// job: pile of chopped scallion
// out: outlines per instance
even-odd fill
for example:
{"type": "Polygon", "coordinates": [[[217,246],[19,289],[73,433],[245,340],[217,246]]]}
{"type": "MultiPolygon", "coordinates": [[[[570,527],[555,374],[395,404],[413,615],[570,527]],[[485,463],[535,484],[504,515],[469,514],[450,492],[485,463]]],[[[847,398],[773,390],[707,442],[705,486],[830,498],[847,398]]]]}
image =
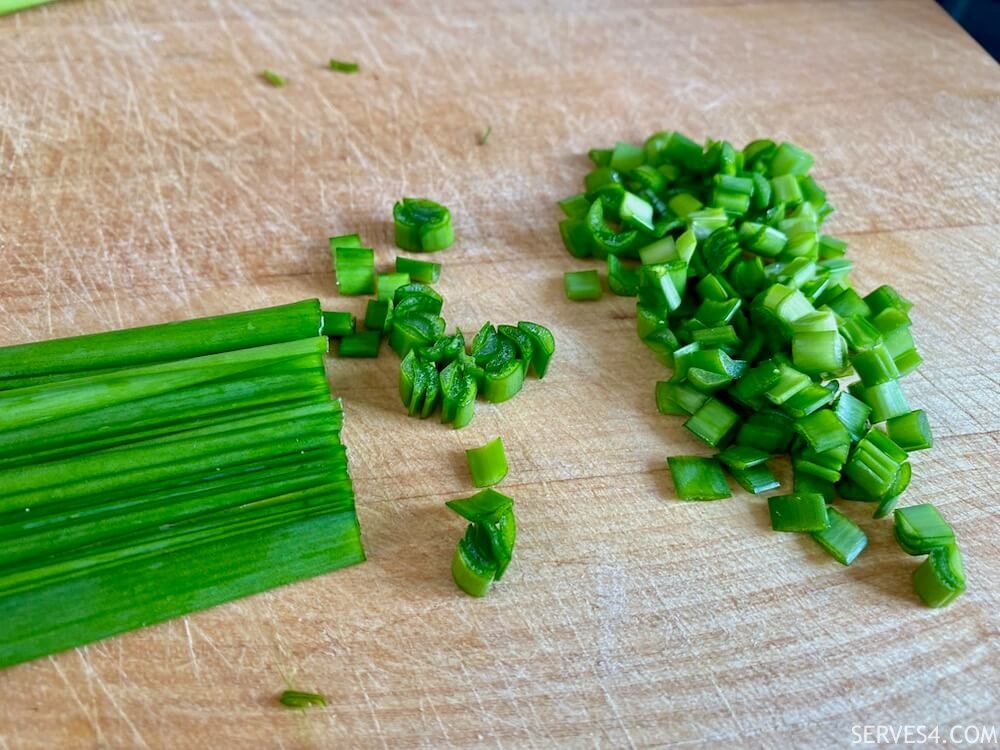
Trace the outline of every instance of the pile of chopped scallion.
{"type": "Polygon", "coordinates": [[[327,343],[319,302],[311,299],[283,307],[0,348],[0,640],[0,666],[11,665],[364,560],[345,449],[340,439],[343,416],[340,401],[331,397],[324,366],[327,343]]]}
{"type": "MultiPolygon", "coordinates": [[[[713,500],[731,497],[723,469],[746,491],[758,494],[780,487],[767,462],[779,455],[789,454],[794,474],[792,492],[768,498],[772,525],[776,530],[808,533],[841,564],[849,565],[868,544],[863,530],[832,504],[839,500],[870,503],[875,519],[890,515],[911,478],[910,452],[931,447],[931,434],[925,412],[911,408],[898,381],[922,363],[910,332],[909,301],[887,284],[862,297],[847,279],[853,265],[845,256],[846,242],[822,232],[823,222],[834,210],[821,186],[809,174],[814,157],[794,144],[757,140],[737,151],[728,141],[710,141],[703,146],[676,132],[658,132],[640,146],[625,143],[588,152],[595,167],[584,177],[585,190],[558,203],[566,216],[559,226],[566,249],[577,259],[595,258],[606,264],[607,285],[614,294],[637,297],[637,334],[673,375],[655,386],[658,411],[686,417],[685,428],[716,452],[715,457],[681,456],[669,458],[669,468],[681,500],[713,500]]],[[[917,595],[932,608],[947,605],[965,589],[964,570],[952,530],[930,504],[895,510],[896,536],[905,552],[928,557],[913,575],[917,595]]],[[[566,273],[566,296],[573,300],[597,300],[604,291],[596,268],[566,273]]]]}

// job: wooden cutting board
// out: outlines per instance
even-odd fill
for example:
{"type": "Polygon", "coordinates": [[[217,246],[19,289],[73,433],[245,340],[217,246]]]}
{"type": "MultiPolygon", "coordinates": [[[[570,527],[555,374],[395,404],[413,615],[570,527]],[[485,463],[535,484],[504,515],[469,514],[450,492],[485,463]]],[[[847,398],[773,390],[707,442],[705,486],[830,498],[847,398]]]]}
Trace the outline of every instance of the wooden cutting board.
{"type": "Polygon", "coordinates": [[[458,242],[440,257],[448,321],[470,332],[484,321],[536,320],[553,327],[559,346],[550,376],[501,406],[480,405],[475,422],[460,432],[405,417],[396,394],[397,358],[329,363],[330,380],[347,405],[346,433],[369,563],[0,673],[0,748],[223,748],[663,746],[846,747],[869,725],[977,725],[1000,723],[998,459],[998,282],[1000,69],[932,2],[503,3],[383,4],[246,1],[68,0],[0,20],[0,344],[320,297],[329,306],[361,311],[362,299],[337,299],[324,240],[329,234],[359,231],[386,267],[394,256],[389,208],[402,195],[432,196],[453,208],[458,242]],[[652,385],[665,374],[635,337],[631,299],[570,304],[562,295],[562,272],[592,265],[568,258],[558,238],[555,200],[577,191],[588,147],[642,138],[656,129],[679,129],[696,138],[791,138],[818,156],[816,174],[839,209],[829,229],[850,241],[859,289],[890,281],[915,302],[914,332],[927,363],[904,383],[912,403],[929,411],[935,449],[916,455],[907,503],[934,501],[956,528],[966,557],[970,591],[947,611],[926,610],[914,597],[909,576],[918,562],[896,549],[888,522],[863,521],[872,544],[853,567],[843,569],[805,537],[770,532],[765,501],[739,493],[727,503],[677,503],[664,465],[667,454],[702,452],[677,419],[656,415],[652,385]],[[448,563],[464,525],[442,503],[471,492],[462,450],[500,434],[507,442],[511,471],[502,488],[516,498],[521,531],[515,562],[503,583],[485,600],[468,599],[451,584],[448,563]],[[301,714],[275,706],[275,695],[288,686],[325,693],[330,707],[301,714]],[[323,69],[330,56],[361,61],[357,76],[323,69]],[[286,88],[270,88],[255,76],[264,67],[289,76],[286,88]]]}

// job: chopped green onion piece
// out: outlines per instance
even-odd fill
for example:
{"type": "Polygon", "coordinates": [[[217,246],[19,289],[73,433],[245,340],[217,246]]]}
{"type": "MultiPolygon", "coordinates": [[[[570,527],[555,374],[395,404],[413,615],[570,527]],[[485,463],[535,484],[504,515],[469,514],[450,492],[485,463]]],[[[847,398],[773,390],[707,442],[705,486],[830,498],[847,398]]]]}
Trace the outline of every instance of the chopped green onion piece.
{"type": "Polygon", "coordinates": [[[388,300],[381,300],[369,299],[367,303],[364,319],[364,326],[369,331],[377,331],[386,332],[390,329],[392,317],[392,303],[388,300]]]}
{"type": "Polygon", "coordinates": [[[358,233],[352,234],[330,237],[328,241],[331,252],[339,247],[348,247],[359,248],[363,247],[363,244],[358,233]]]}
{"type": "Polygon", "coordinates": [[[734,445],[727,448],[715,456],[718,460],[730,468],[745,469],[763,464],[772,457],[771,454],[752,447],[746,446],[734,445]]]}
{"type": "Polygon", "coordinates": [[[260,74],[261,78],[273,87],[283,87],[287,81],[285,77],[265,68],[260,74]]]}
{"type": "Polygon", "coordinates": [[[772,527],[775,531],[794,532],[821,532],[831,525],[824,496],[817,493],[796,493],[793,494],[768,497],[768,506],[772,527]]]}
{"type": "Polygon", "coordinates": [[[882,285],[864,297],[864,300],[870,309],[873,315],[877,315],[887,308],[895,308],[904,312],[908,312],[912,307],[912,303],[906,299],[890,285],[882,285]]]}
{"type": "Polygon", "coordinates": [[[345,358],[374,358],[378,356],[382,338],[381,331],[370,331],[358,332],[344,336],[340,340],[338,351],[338,356],[345,358]]]}
{"type": "Polygon", "coordinates": [[[613,151],[610,149],[592,149],[588,152],[588,156],[596,167],[609,167],[613,151]]]}
{"type": "Polygon", "coordinates": [[[873,518],[879,519],[887,516],[894,511],[895,507],[906,488],[909,484],[912,474],[911,465],[907,462],[901,465],[896,477],[890,487],[887,491],[884,498],[880,500],[873,514],[873,518]]]}
{"type": "Polygon", "coordinates": [[[334,311],[323,311],[322,316],[322,334],[331,337],[341,337],[355,332],[356,324],[356,320],[354,315],[348,312],[334,311]]]}
{"type": "Polygon", "coordinates": [[[446,423],[452,423],[454,428],[458,429],[468,424],[473,419],[475,408],[475,400],[478,390],[477,380],[468,372],[466,367],[461,360],[455,360],[446,366],[439,374],[439,381],[442,398],[442,411],[441,422],[446,423]]]}
{"type": "Polygon", "coordinates": [[[619,142],[615,146],[611,154],[609,164],[613,169],[621,171],[628,171],[636,168],[643,164],[645,160],[645,153],[643,148],[632,144],[619,142]]]}
{"type": "Polygon", "coordinates": [[[781,409],[790,416],[797,419],[807,416],[832,402],[836,392],[819,384],[811,383],[807,387],[797,392],[781,405],[781,409]]]}
{"type": "Polygon", "coordinates": [[[813,158],[808,152],[789,142],[783,142],[774,153],[770,160],[769,166],[771,175],[804,175],[808,173],[814,162],[813,158]]]}
{"type": "Polygon", "coordinates": [[[595,200],[588,211],[586,218],[586,225],[591,235],[592,240],[599,253],[595,253],[602,257],[607,254],[620,254],[632,248],[638,238],[638,232],[633,229],[619,232],[615,232],[607,223],[604,218],[604,208],[602,200],[595,200]]]}
{"type": "Polygon", "coordinates": [[[682,500],[717,500],[731,497],[731,492],[719,463],[713,459],[694,456],[675,456],[667,458],[668,465],[678,496],[682,500]]]}
{"type": "Polygon", "coordinates": [[[375,292],[374,252],[371,248],[355,247],[335,247],[333,251],[336,280],[339,293],[345,295],[352,295],[371,294],[375,292]]]}
{"type": "Polygon", "coordinates": [[[457,586],[469,595],[476,597],[483,597],[489,592],[497,572],[497,564],[490,554],[489,548],[485,546],[483,536],[478,533],[474,524],[469,524],[465,536],[459,541],[452,563],[452,575],[457,586]]]}
{"type": "Polygon", "coordinates": [[[865,404],[847,392],[841,392],[834,403],[833,410],[847,430],[853,443],[859,441],[867,432],[868,419],[871,409],[865,404]]]}
{"type": "Polygon", "coordinates": [[[658,381],[655,387],[655,393],[657,408],[660,414],[690,415],[699,409],[709,398],[708,394],[685,384],[668,381],[658,381]]]}
{"type": "Polygon", "coordinates": [[[715,398],[710,398],[682,425],[711,447],[717,447],[725,441],[737,426],[739,422],[738,414],[721,401],[715,398]]]}
{"type": "Polygon", "coordinates": [[[582,219],[586,214],[590,206],[590,202],[587,198],[585,193],[580,193],[559,201],[558,204],[567,218],[574,219],[582,219]]]}
{"type": "Polygon", "coordinates": [[[394,273],[378,274],[376,281],[376,295],[379,300],[393,300],[396,289],[411,284],[411,279],[408,273],[400,272],[394,273]]]}
{"type": "Polygon", "coordinates": [[[565,247],[573,257],[582,258],[590,257],[593,253],[593,239],[589,227],[582,219],[574,218],[569,218],[560,222],[559,229],[565,247]]]}
{"type": "Polygon", "coordinates": [[[445,207],[431,200],[419,198],[403,198],[403,200],[394,204],[393,211],[395,230],[395,241],[398,247],[405,250],[421,252],[439,251],[450,246],[454,240],[450,211],[445,207]]]}
{"type": "Polygon", "coordinates": [[[354,73],[359,71],[359,64],[355,62],[343,61],[331,58],[329,61],[329,68],[334,71],[344,73],[354,73]]]}
{"type": "Polygon", "coordinates": [[[325,697],[319,694],[290,690],[285,690],[279,698],[279,702],[286,707],[295,708],[307,708],[311,706],[316,706],[325,707],[327,704],[325,697]]]}
{"type": "Polygon", "coordinates": [[[881,384],[865,388],[859,381],[848,386],[850,393],[871,407],[871,413],[870,418],[873,423],[879,423],[895,417],[905,415],[911,411],[906,398],[897,380],[890,380],[881,384]]]}
{"type": "Polygon", "coordinates": [[[793,490],[796,494],[809,493],[815,493],[823,496],[825,502],[829,504],[835,500],[835,485],[831,482],[820,478],[808,473],[799,472],[795,472],[793,479],[793,490]]]}
{"type": "Polygon", "coordinates": [[[439,280],[442,266],[438,263],[427,261],[412,259],[397,255],[395,263],[395,270],[399,273],[407,274],[412,281],[427,284],[435,283],[439,280]]]}
{"type": "Polygon", "coordinates": [[[781,453],[786,450],[794,435],[792,420],[777,411],[759,411],[749,416],[738,432],[736,443],[742,446],[752,447],[773,454],[781,453]]]}
{"type": "Polygon", "coordinates": [[[552,334],[547,328],[535,323],[522,321],[518,323],[518,328],[530,336],[534,345],[534,349],[530,365],[539,379],[544,378],[548,368],[550,360],[555,350],[555,342],[552,334]]]}
{"type": "Polygon", "coordinates": [[[488,487],[499,483],[508,474],[508,466],[501,436],[480,447],[466,450],[466,456],[474,486],[478,488],[488,487]]]}
{"type": "Polygon", "coordinates": [[[433,363],[423,361],[417,354],[415,350],[411,350],[403,357],[400,367],[399,394],[403,403],[407,408],[409,416],[419,416],[424,419],[433,412],[437,405],[440,392],[438,372],[433,363]]]}
{"type": "Polygon", "coordinates": [[[808,443],[813,450],[819,452],[824,452],[836,447],[850,445],[851,439],[846,428],[831,409],[822,409],[807,416],[797,419],[795,423],[795,429],[808,443]]]}
{"type": "Polygon", "coordinates": [[[829,526],[824,530],[813,532],[812,535],[816,542],[841,564],[849,567],[866,546],[869,539],[856,524],[834,507],[830,506],[826,510],[829,522],[829,526]]]}
{"type": "Polygon", "coordinates": [[[934,505],[927,503],[894,510],[894,530],[897,541],[902,549],[909,555],[929,554],[935,548],[955,544],[955,537],[953,529],[940,514],[934,505]]]}
{"type": "Polygon", "coordinates": [[[667,236],[639,249],[638,253],[642,264],[647,265],[658,264],[680,259],[677,250],[675,241],[673,237],[667,236]]]}
{"type": "Polygon", "coordinates": [[[637,269],[626,266],[614,255],[609,255],[607,259],[607,273],[609,289],[616,295],[634,297],[638,295],[639,274],[637,269]]]}
{"type": "Polygon", "coordinates": [[[602,296],[602,287],[597,270],[586,270],[584,271],[568,272],[564,273],[564,287],[567,298],[574,301],[597,300],[602,296]]]}
{"type": "MultiPolygon", "coordinates": [[[[480,559],[475,566],[473,579],[481,579],[481,573],[492,568],[491,580],[500,580],[511,560],[516,538],[516,520],[513,513],[513,499],[492,489],[485,489],[471,497],[447,502],[447,506],[464,518],[472,522],[465,537],[474,544],[475,551],[480,559]]],[[[455,581],[462,585],[457,575],[455,581]]]]}
{"type": "Polygon", "coordinates": [[[966,580],[960,551],[957,545],[951,544],[931,550],[926,560],[914,571],[913,580],[916,593],[925,604],[933,608],[946,607],[966,589],[966,580]]]}
{"type": "Polygon", "coordinates": [[[761,464],[745,468],[727,467],[730,474],[743,489],[753,494],[761,494],[780,487],[780,482],[766,465],[761,464]]]}
{"type": "Polygon", "coordinates": [[[886,423],[887,432],[892,441],[904,450],[910,452],[932,448],[933,441],[930,426],[924,411],[918,409],[890,419],[886,423]]]}
{"type": "Polygon", "coordinates": [[[899,372],[894,360],[884,344],[877,344],[872,347],[858,352],[850,358],[851,363],[865,387],[877,386],[899,378],[899,372]]]}

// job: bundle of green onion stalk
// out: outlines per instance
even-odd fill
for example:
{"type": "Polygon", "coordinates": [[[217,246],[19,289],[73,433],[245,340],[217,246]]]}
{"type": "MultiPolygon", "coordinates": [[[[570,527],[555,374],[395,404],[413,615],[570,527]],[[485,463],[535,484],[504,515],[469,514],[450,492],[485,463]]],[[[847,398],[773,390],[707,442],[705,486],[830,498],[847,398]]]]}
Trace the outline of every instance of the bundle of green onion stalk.
{"type": "MultiPolygon", "coordinates": [[[[738,151],[727,141],[709,141],[703,146],[676,132],[658,132],[640,146],[625,143],[589,152],[595,167],[584,177],[585,191],[559,202],[566,216],[559,226],[566,249],[578,259],[594,257],[606,263],[607,285],[617,295],[637,297],[638,335],[673,375],[656,386],[656,403],[660,413],[686,416],[685,428],[717,453],[714,457],[676,456],[668,464],[681,500],[714,500],[731,496],[723,466],[737,484],[753,494],[774,490],[780,485],[767,463],[779,454],[789,454],[794,474],[793,492],[768,499],[774,530],[808,533],[839,562],[849,565],[868,544],[863,530],[832,504],[837,500],[870,503],[875,519],[890,515],[911,478],[910,453],[932,446],[926,414],[910,407],[899,381],[922,363],[910,332],[909,301],[887,284],[862,297],[848,279],[853,264],[845,256],[846,242],[822,232],[823,222],[834,210],[821,186],[809,175],[814,157],[793,144],[758,139],[738,151]]],[[[929,555],[913,579],[918,595],[930,606],[945,606],[966,588],[960,555],[950,528],[934,513],[910,515],[906,509],[896,513],[897,537],[908,553],[929,555]]],[[[596,300],[603,292],[597,269],[566,273],[566,295],[573,300],[596,300]]]]}
{"type": "Polygon", "coordinates": [[[319,302],[310,300],[290,305],[211,318],[0,348],[0,666],[7,666],[364,560],[344,445],[340,440],[342,409],[331,396],[323,365],[327,344],[319,302]]]}

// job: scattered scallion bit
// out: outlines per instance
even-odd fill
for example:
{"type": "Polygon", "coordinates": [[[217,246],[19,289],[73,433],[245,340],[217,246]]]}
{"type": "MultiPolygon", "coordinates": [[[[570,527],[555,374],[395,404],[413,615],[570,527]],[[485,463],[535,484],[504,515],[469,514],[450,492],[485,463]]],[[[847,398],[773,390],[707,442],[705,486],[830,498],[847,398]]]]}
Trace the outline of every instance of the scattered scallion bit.
{"type": "Polygon", "coordinates": [[[801,492],[793,494],[768,497],[768,506],[772,527],[775,531],[794,532],[815,532],[822,531],[830,525],[827,512],[827,506],[822,494],[801,492]]]}
{"type": "Polygon", "coordinates": [[[490,487],[502,481],[508,472],[508,467],[503,442],[500,436],[482,446],[466,450],[467,461],[474,486],[478,488],[490,487]]]}
{"type": "Polygon", "coordinates": [[[345,295],[354,295],[371,294],[375,292],[374,252],[371,248],[338,246],[333,248],[333,259],[337,285],[339,293],[345,295]]]}
{"type": "Polygon", "coordinates": [[[327,704],[325,697],[319,694],[292,690],[286,690],[279,696],[279,703],[284,706],[297,709],[303,709],[315,706],[321,707],[325,707],[327,704]]]}
{"type": "Polygon", "coordinates": [[[486,145],[491,134],[491,127],[487,127],[478,137],[477,141],[478,145],[482,146],[486,145]]]}
{"type": "Polygon", "coordinates": [[[355,62],[343,61],[331,58],[329,61],[329,68],[334,71],[342,73],[354,73],[359,71],[359,64],[355,62]]]}
{"type": "Polygon", "coordinates": [[[602,296],[602,287],[597,270],[585,270],[581,271],[568,272],[564,273],[564,286],[566,297],[572,301],[597,300],[602,296]]]}
{"type": "Polygon", "coordinates": [[[382,338],[381,332],[370,330],[342,336],[339,343],[338,356],[344,358],[374,358],[378,356],[382,338]]]}
{"type": "Polygon", "coordinates": [[[287,82],[285,77],[265,68],[260,74],[261,78],[273,87],[283,87],[287,82]]]}
{"type": "Polygon", "coordinates": [[[440,277],[442,267],[441,264],[427,261],[412,259],[401,256],[397,256],[395,263],[395,271],[402,273],[407,273],[412,281],[427,284],[437,283],[440,277]]]}
{"type": "Polygon", "coordinates": [[[867,536],[854,522],[834,507],[827,506],[826,511],[828,516],[829,524],[824,530],[812,532],[812,535],[816,542],[841,564],[849,567],[868,544],[867,536]]]}
{"type": "Polygon", "coordinates": [[[464,591],[472,596],[481,597],[488,593],[494,581],[500,581],[511,560],[516,538],[516,522],[513,510],[513,499],[492,489],[485,489],[471,497],[447,502],[448,507],[470,522],[465,535],[459,542],[452,564],[452,574],[457,585],[464,591]]]}
{"type": "Polygon", "coordinates": [[[915,591],[924,603],[933,608],[945,607],[965,590],[966,582],[961,554],[957,545],[947,545],[933,549],[923,563],[914,571],[913,580],[915,591]]]}
{"type": "Polygon", "coordinates": [[[667,459],[668,465],[678,496],[682,500],[695,500],[700,501],[725,499],[731,497],[731,492],[718,462],[713,459],[694,456],[672,456],[667,459]]]}
{"type": "Polygon", "coordinates": [[[450,211],[445,207],[431,200],[420,198],[404,198],[394,205],[393,211],[395,230],[395,241],[398,247],[404,250],[420,252],[438,251],[450,247],[454,240],[450,211]]]}
{"type": "Polygon", "coordinates": [[[954,530],[945,520],[934,505],[926,503],[894,510],[894,531],[896,539],[903,551],[910,555],[929,554],[933,549],[955,544],[954,530]]]}
{"type": "MultiPolygon", "coordinates": [[[[808,531],[840,561],[848,565],[867,544],[863,531],[832,507],[828,513],[829,527],[818,529],[828,504],[844,500],[871,503],[876,520],[892,513],[913,476],[908,453],[932,447],[931,431],[924,411],[911,408],[900,381],[922,363],[911,334],[910,301],[888,284],[862,297],[851,284],[846,242],[824,232],[824,222],[834,211],[826,192],[810,173],[814,156],[794,144],[760,139],[739,150],[727,141],[709,140],[702,145],[679,133],[666,131],[652,134],[642,146],[621,143],[587,152],[594,167],[583,179],[583,191],[558,202],[565,217],[558,226],[563,243],[572,257],[607,262],[608,286],[617,295],[636,296],[637,333],[658,360],[674,373],[656,384],[656,407],[660,413],[686,416],[685,427],[706,444],[719,449],[718,458],[741,487],[754,494],[775,489],[779,483],[766,464],[769,457],[790,456],[795,494],[773,499],[777,527],[808,531]]],[[[569,298],[596,298],[593,275],[566,274],[566,287],[569,298]]],[[[897,537],[921,554],[946,546],[941,536],[919,544],[908,537],[905,524],[897,519],[897,537]]],[[[697,472],[693,480],[678,482],[679,497],[704,492],[697,472]]],[[[942,552],[922,575],[951,576],[942,552]]],[[[931,593],[929,601],[948,600],[931,593]]]]}
{"type": "Polygon", "coordinates": [[[322,314],[322,334],[331,337],[340,337],[354,333],[356,328],[356,320],[354,315],[348,312],[336,311],[324,311],[322,314]]]}

